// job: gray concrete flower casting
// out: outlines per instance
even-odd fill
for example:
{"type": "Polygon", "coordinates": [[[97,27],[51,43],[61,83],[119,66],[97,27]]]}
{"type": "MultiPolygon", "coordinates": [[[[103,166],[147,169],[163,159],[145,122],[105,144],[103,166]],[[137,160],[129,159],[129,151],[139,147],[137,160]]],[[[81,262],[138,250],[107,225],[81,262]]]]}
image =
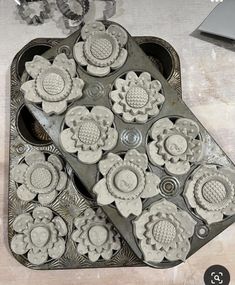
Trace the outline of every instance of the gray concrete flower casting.
{"type": "Polygon", "coordinates": [[[182,118],[177,119],[174,123],[168,118],[164,118],[155,122],[152,127],[150,131],[150,137],[153,141],[149,143],[147,147],[149,159],[154,165],[161,166],[165,166],[166,171],[170,174],[175,175],[182,175],[186,173],[190,170],[191,163],[200,161],[202,157],[203,151],[203,143],[201,139],[200,141],[199,134],[200,130],[198,124],[194,121],[190,119],[182,118]]]}
{"type": "Polygon", "coordinates": [[[52,211],[48,208],[44,207],[36,207],[32,213],[25,213],[17,216],[12,225],[13,229],[16,233],[13,237],[11,241],[10,246],[13,252],[18,255],[23,255],[27,254],[27,258],[30,263],[34,265],[40,265],[46,263],[48,260],[60,258],[64,253],[65,249],[65,242],[64,238],[67,234],[67,227],[65,223],[61,217],[54,215],[52,211]]]}
{"type": "Polygon", "coordinates": [[[17,196],[23,201],[31,201],[36,198],[37,198],[41,205],[46,205],[54,201],[58,193],[66,188],[68,177],[67,179],[67,174],[63,170],[63,164],[61,160],[57,155],[53,154],[49,155],[47,159],[44,153],[36,150],[30,152],[25,156],[24,160],[14,167],[12,171],[12,179],[18,184],[17,191],[17,196]]]}
{"type": "Polygon", "coordinates": [[[148,163],[147,155],[139,152],[134,149],[130,149],[125,155],[124,160],[118,155],[112,153],[108,153],[107,157],[99,162],[99,170],[103,177],[93,188],[93,192],[97,195],[97,203],[100,205],[107,205],[114,202],[121,215],[127,218],[131,213],[137,216],[141,214],[142,210],[142,203],[141,198],[147,198],[155,196],[159,193],[159,188],[160,178],[154,173],[147,171],[148,163]]]}
{"type": "Polygon", "coordinates": [[[65,124],[69,127],[61,132],[60,137],[60,143],[64,150],[70,153],[77,153],[77,156],[80,161],[86,164],[93,164],[98,162],[102,158],[103,151],[107,151],[113,149],[117,142],[118,136],[118,132],[112,126],[114,119],[113,113],[107,108],[102,106],[94,106],[90,112],[85,106],[77,106],[72,108],[66,113],[65,118],[65,124]]]}
{"type": "Polygon", "coordinates": [[[79,64],[87,68],[87,72],[92,75],[99,77],[103,77],[109,74],[111,70],[115,70],[121,67],[125,63],[127,56],[127,50],[124,48],[127,42],[128,36],[124,29],[117,25],[111,25],[106,29],[102,22],[95,22],[87,24],[82,28],[81,35],[82,40],[74,45],[74,57],[79,64]]]}
{"type": "Polygon", "coordinates": [[[114,90],[110,92],[110,97],[113,102],[112,108],[113,112],[120,115],[125,122],[130,122],[145,123],[151,117],[155,116],[159,114],[159,109],[165,100],[164,96],[160,93],[161,87],[161,83],[157,80],[152,80],[151,75],[147,72],[142,72],[139,76],[133,71],[131,71],[126,74],[125,79],[119,78],[115,80],[114,90]]]}
{"type": "Polygon", "coordinates": [[[229,168],[225,167],[221,167],[217,165],[209,164],[211,165],[203,165],[193,172],[187,182],[184,194],[190,206],[195,209],[197,214],[203,218],[209,224],[221,221],[226,216],[230,216],[235,214],[235,171],[229,168]]]}
{"type": "Polygon", "coordinates": [[[72,234],[71,238],[77,243],[77,252],[82,255],[87,255],[90,261],[94,262],[101,258],[106,260],[110,260],[115,252],[121,248],[121,243],[119,234],[115,231],[112,224],[107,221],[105,215],[99,207],[96,211],[88,207],[83,214],[75,219],[74,222],[76,229],[72,234]]]}
{"type": "Polygon", "coordinates": [[[67,108],[67,103],[71,102],[83,96],[82,92],[84,84],[83,80],[77,77],[76,76],[76,65],[74,59],[68,59],[65,54],[62,53],[56,56],[52,64],[46,59],[41,56],[36,55],[31,62],[26,62],[25,68],[27,72],[32,78],[32,80],[27,81],[21,86],[21,90],[24,94],[24,99],[37,104],[42,104],[42,110],[49,115],[54,114],[60,114],[64,112],[67,108]]]}
{"type": "Polygon", "coordinates": [[[162,199],[152,204],[145,210],[142,213],[133,223],[135,235],[139,241],[139,245],[144,256],[144,261],[149,262],[158,263],[162,262],[164,258],[170,261],[185,260],[191,248],[189,238],[193,236],[196,222],[188,213],[180,209],[174,204],[164,199],[162,199]]]}

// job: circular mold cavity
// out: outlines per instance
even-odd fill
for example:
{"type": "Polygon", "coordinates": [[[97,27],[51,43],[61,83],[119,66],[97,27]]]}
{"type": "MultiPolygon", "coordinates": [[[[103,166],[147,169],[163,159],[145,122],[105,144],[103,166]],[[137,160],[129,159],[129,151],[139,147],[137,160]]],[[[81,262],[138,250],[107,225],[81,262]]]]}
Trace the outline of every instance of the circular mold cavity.
{"type": "Polygon", "coordinates": [[[206,238],[209,234],[209,229],[208,227],[204,225],[201,225],[197,227],[196,230],[196,235],[201,239],[202,239],[206,238]]]}
{"type": "Polygon", "coordinates": [[[34,118],[25,105],[22,105],[18,111],[17,113],[16,122],[16,126],[21,137],[27,142],[34,145],[41,146],[48,145],[52,143],[51,139],[45,131],[41,126],[38,121],[34,118]]]}
{"type": "Polygon", "coordinates": [[[140,145],[142,141],[142,136],[141,132],[137,129],[136,128],[132,128],[130,129],[126,129],[122,132],[121,136],[121,140],[123,144],[131,148],[134,148],[140,145]]]}
{"type": "Polygon", "coordinates": [[[167,176],[163,178],[160,183],[160,190],[162,195],[165,196],[173,196],[177,195],[177,194],[179,190],[179,182],[176,178],[168,176],[167,176]]]}
{"type": "Polygon", "coordinates": [[[72,181],[74,186],[79,193],[80,194],[85,198],[91,201],[95,201],[95,200],[83,184],[79,178],[75,173],[72,173],[72,181]]]}

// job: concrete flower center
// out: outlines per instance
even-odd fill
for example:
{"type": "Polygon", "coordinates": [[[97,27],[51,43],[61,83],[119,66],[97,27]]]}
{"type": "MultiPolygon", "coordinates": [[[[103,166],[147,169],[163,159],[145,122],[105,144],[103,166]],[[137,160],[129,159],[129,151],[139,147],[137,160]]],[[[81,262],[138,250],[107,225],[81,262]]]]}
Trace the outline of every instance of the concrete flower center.
{"type": "Polygon", "coordinates": [[[90,48],[92,55],[96,58],[100,60],[102,60],[106,59],[111,56],[113,49],[112,44],[108,39],[100,38],[102,39],[97,39],[92,43],[90,48]]]}
{"type": "Polygon", "coordinates": [[[50,236],[50,232],[49,231],[46,227],[40,226],[38,226],[33,229],[30,234],[31,240],[32,242],[35,246],[40,248],[46,245],[48,241],[50,236]]]}
{"type": "Polygon", "coordinates": [[[126,101],[129,106],[133,108],[141,108],[145,106],[148,102],[149,98],[148,94],[144,88],[137,86],[133,86],[135,87],[131,87],[129,91],[127,93],[126,97],[126,101]]]}
{"type": "Polygon", "coordinates": [[[217,204],[222,202],[225,200],[227,192],[225,187],[220,181],[216,180],[210,180],[203,185],[202,190],[203,198],[204,196],[205,200],[212,204],[217,204]]]}
{"type": "Polygon", "coordinates": [[[176,229],[174,225],[170,222],[166,220],[161,220],[154,225],[153,230],[153,236],[155,240],[161,244],[167,244],[172,243],[176,236],[176,229]]]}
{"type": "Polygon", "coordinates": [[[65,86],[65,83],[61,75],[60,75],[56,73],[49,73],[48,76],[47,74],[43,80],[43,87],[46,92],[51,95],[56,95],[62,92],[65,86]]]}
{"type": "Polygon", "coordinates": [[[104,244],[107,241],[108,237],[108,231],[106,227],[105,226],[97,225],[91,227],[88,233],[89,238],[92,244],[94,244],[96,246],[100,246],[104,244]]]}
{"type": "Polygon", "coordinates": [[[96,143],[99,139],[101,134],[98,125],[93,121],[87,121],[83,123],[82,124],[79,130],[78,135],[79,138],[81,142],[88,145],[92,145],[96,143]]]}
{"type": "Polygon", "coordinates": [[[114,181],[116,186],[120,191],[125,192],[129,192],[133,191],[136,187],[138,183],[138,179],[136,175],[133,171],[126,169],[124,170],[122,170],[116,174],[114,181]]]}
{"type": "Polygon", "coordinates": [[[36,168],[31,174],[31,181],[32,185],[36,188],[41,189],[45,188],[49,186],[52,180],[52,176],[51,172],[47,169],[42,167],[38,167],[40,168],[36,168]]]}
{"type": "Polygon", "coordinates": [[[187,150],[187,145],[188,147],[187,141],[183,136],[179,135],[172,135],[168,137],[165,143],[166,150],[172,155],[174,156],[181,155],[187,150]]]}

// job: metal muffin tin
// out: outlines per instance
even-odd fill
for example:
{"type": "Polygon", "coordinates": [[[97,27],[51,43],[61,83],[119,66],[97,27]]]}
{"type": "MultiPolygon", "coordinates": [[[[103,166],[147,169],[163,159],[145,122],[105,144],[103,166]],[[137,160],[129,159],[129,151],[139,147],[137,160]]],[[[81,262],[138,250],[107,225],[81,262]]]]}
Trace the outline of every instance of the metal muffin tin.
{"type": "MultiPolygon", "coordinates": [[[[115,148],[110,151],[121,155],[133,147],[141,153],[146,153],[146,146],[151,136],[150,130],[154,123],[168,116],[174,124],[182,117],[193,120],[199,127],[199,133],[197,137],[202,141],[204,146],[203,157],[198,162],[190,164],[190,170],[183,175],[170,175],[163,166],[157,166],[149,161],[149,167],[160,179],[159,194],[152,198],[143,199],[143,214],[151,210],[153,205],[165,198],[162,207],[170,209],[170,205],[175,204],[178,212],[184,211],[189,218],[194,221],[195,229],[191,234],[187,233],[191,246],[187,258],[227,227],[233,222],[234,216],[225,217],[219,222],[209,224],[194,212],[183,194],[184,189],[190,179],[194,170],[202,164],[214,164],[234,168],[231,162],[183,102],[181,98],[181,89],[179,61],[176,53],[162,40],[150,38],[136,38],[137,41],[150,58],[146,56],[133,38],[128,33],[128,41],[126,47],[129,54],[125,64],[120,68],[106,77],[100,78],[90,76],[81,67],[77,65],[77,74],[86,82],[84,94],[92,84],[103,84],[105,95],[94,99],[90,96],[84,96],[68,107],[67,111],[75,106],[82,105],[92,106],[100,105],[112,108],[108,95],[111,90],[116,79],[131,70],[138,72],[146,71],[151,74],[152,78],[161,82],[161,92],[165,97],[165,101],[160,110],[159,114],[143,124],[127,124],[119,116],[115,116],[115,125],[119,134],[118,142],[115,148]],[[123,143],[123,131],[127,131],[131,128],[136,128],[142,136],[141,142],[131,146],[123,143]],[[164,65],[165,61],[157,57],[157,61],[153,60],[154,51],[150,46],[154,44],[158,46],[161,50],[165,48],[165,58],[171,61],[171,67],[167,73],[168,64],[164,65]],[[177,191],[168,193],[168,185],[173,185],[177,191]],[[158,70],[162,71],[163,66],[163,76],[158,70]]],[[[87,263],[78,261],[85,257],[77,255],[74,259],[74,244],[69,237],[65,253],[61,258],[51,261],[39,266],[32,266],[21,256],[15,255],[19,261],[29,267],[44,269],[55,268],[70,268],[129,265],[130,266],[147,264],[157,268],[167,268],[179,264],[182,260],[172,261],[164,259],[160,262],[148,261],[143,255],[137,237],[137,218],[132,215],[125,219],[113,205],[102,207],[107,216],[124,239],[124,253],[120,254],[122,258],[116,258],[121,250],[116,253],[110,261],[106,262],[87,263]],[[133,224],[134,219],[136,227],[134,233],[133,224]],[[66,258],[67,263],[60,262],[66,258]]],[[[48,116],[37,106],[27,102],[27,107],[49,135],[55,145],[47,146],[38,146],[34,148],[60,153],[68,163],[67,168],[72,172],[71,167],[76,174],[76,179],[79,189],[83,189],[87,196],[86,201],[75,189],[75,195],[79,200],[94,206],[95,202],[90,200],[88,196],[95,197],[92,188],[98,180],[98,172],[97,165],[87,165],[80,163],[74,155],[69,154],[62,149],[59,142],[59,134],[63,127],[65,114],[48,116]]],[[[25,71],[22,75],[20,83],[16,68],[20,56],[15,58],[12,65],[12,116],[11,167],[18,163],[24,155],[18,153],[33,147],[21,142],[20,149],[18,144],[19,138],[18,130],[14,126],[18,124],[15,120],[17,111],[19,107],[19,103],[23,103],[23,96],[19,93],[20,84],[29,79],[25,71]]],[[[17,208],[22,212],[29,212],[35,207],[35,203],[23,203],[18,200],[15,194],[16,187],[10,173],[9,208],[9,241],[13,234],[12,223],[17,214],[13,211],[17,208]]],[[[45,58],[52,60],[55,56],[63,51],[71,57],[73,47],[80,37],[80,30],[66,39],[60,42],[43,54],[45,58]]],[[[70,228],[74,227],[68,214],[64,215],[60,209],[60,205],[67,196],[65,191],[56,200],[58,206],[54,208],[54,202],[48,207],[61,215],[70,228]]],[[[165,236],[161,234],[160,239],[165,241],[165,236]]],[[[107,28],[111,23],[104,22],[107,28]]]]}

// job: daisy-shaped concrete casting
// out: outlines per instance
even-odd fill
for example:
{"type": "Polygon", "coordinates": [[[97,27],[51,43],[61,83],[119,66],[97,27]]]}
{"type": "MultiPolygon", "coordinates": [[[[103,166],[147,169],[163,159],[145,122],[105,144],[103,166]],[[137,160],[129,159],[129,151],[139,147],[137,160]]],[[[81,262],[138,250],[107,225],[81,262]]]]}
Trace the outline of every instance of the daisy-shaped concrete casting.
{"type": "Polygon", "coordinates": [[[107,222],[106,218],[100,207],[96,212],[90,208],[87,208],[83,214],[74,220],[74,224],[76,229],[72,234],[72,239],[78,244],[77,249],[78,253],[82,255],[87,255],[90,261],[95,262],[101,257],[106,260],[110,260],[114,253],[121,248],[120,236],[115,231],[111,223],[107,222]]]}
{"type": "Polygon", "coordinates": [[[177,119],[174,124],[169,118],[163,118],[154,123],[150,131],[150,136],[153,141],[147,146],[149,158],[154,165],[162,166],[165,165],[165,169],[171,174],[180,175],[187,173],[189,171],[191,163],[196,162],[200,160],[202,155],[203,142],[199,138],[199,127],[197,123],[192,120],[183,118],[177,119]]]}
{"type": "Polygon", "coordinates": [[[203,165],[193,172],[186,184],[185,192],[184,194],[190,206],[196,210],[197,214],[207,221],[209,224],[220,221],[226,216],[235,215],[235,188],[235,171],[229,168],[221,167],[217,165],[203,165]]]}
{"type": "Polygon", "coordinates": [[[54,216],[52,211],[48,208],[44,207],[38,207],[33,210],[32,215],[31,213],[27,213],[19,215],[14,221],[12,226],[14,230],[17,234],[13,236],[12,240],[10,245],[13,252],[19,255],[23,255],[27,253],[27,258],[29,262],[35,265],[40,265],[46,262],[51,259],[56,259],[60,258],[63,254],[65,250],[65,241],[63,237],[67,235],[67,227],[65,223],[62,218],[58,216],[54,216]]]}
{"type": "Polygon", "coordinates": [[[117,208],[122,216],[127,217],[131,214],[138,216],[142,211],[142,203],[141,198],[147,198],[155,196],[159,193],[159,184],[160,180],[158,176],[153,173],[146,171],[148,166],[147,154],[140,153],[136,150],[133,149],[128,151],[123,159],[118,155],[111,153],[108,154],[106,159],[99,162],[99,171],[104,177],[93,187],[93,191],[97,196],[97,201],[99,205],[107,205],[115,202],[117,208]]]}
{"type": "Polygon", "coordinates": [[[46,160],[45,154],[36,150],[29,153],[25,156],[24,161],[17,165],[12,171],[12,179],[17,183],[21,185],[17,189],[17,194],[20,199],[24,201],[31,201],[37,196],[39,202],[44,205],[48,204],[54,201],[59,191],[65,190],[67,183],[67,174],[63,170],[63,165],[61,160],[57,155],[51,154],[46,160]]]}
{"type": "Polygon", "coordinates": [[[194,233],[194,228],[196,223],[188,213],[177,208],[175,204],[174,204],[163,199],[150,205],[148,209],[144,210],[140,217],[139,217],[133,222],[135,235],[139,240],[139,244],[146,262],[161,263],[165,257],[168,261],[185,260],[190,249],[190,244],[189,239],[194,233]]]}
{"type": "Polygon", "coordinates": [[[102,150],[106,151],[110,150],[114,148],[117,142],[118,137],[118,133],[115,129],[111,127],[113,123],[114,119],[114,115],[108,108],[101,106],[94,106],[90,112],[85,106],[78,106],[70,109],[67,113],[65,117],[65,123],[70,128],[64,129],[60,135],[60,143],[64,150],[70,153],[77,153],[78,159],[82,162],[86,164],[93,164],[99,161],[102,156],[102,150]]]}
{"type": "Polygon", "coordinates": [[[161,87],[161,83],[157,80],[152,80],[150,74],[146,72],[141,73],[139,76],[134,72],[132,71],[127,73],[125,79],[120,78],[116,79],[115,83],[114,90],[110,92],[110,97],[113,102],[112,110],[117,114],[120,114],[125,122],[132,122],[145,123],[150,117],[155,116],[159,114],[159,107],[164,103],[165,97],[160,93],[161,87]]]}
{"type": "Polygon", "coordinates": [[[60,114],[64,112],[67,108],[67,103],[80,98],[82,95],[82,91],[84,84],[83,80],[76,77],[76,65],[74,59],[68,59],[65,54],[58,54],[52,64],[46,59],[40,56],[34,56],[34,58],[31,62],[27,62],[25,66],[27,72],[33,79],[26,82],[21,86],[21,91],[23,91],[25,100],[38,104],[41,103],[43,111],[48,114],[60,114]]]}
{"type": "Polygon", "coordinates": [[[125,63],[127,56],[127,50],[123,47],[126,45],[128,37],[126,32],[122,28],[117,25],[111,25],[106,29],[103,23],[99,22],[96,22],[87,24],[82,28],[81,33],[81,39],[83,40],[74,45],[74,57],[79,64],[87,67],[87,72],[95,76],[101,77],[105,76],[110,73],[111,69],[115,70],[121,67],[125,63]]]}

